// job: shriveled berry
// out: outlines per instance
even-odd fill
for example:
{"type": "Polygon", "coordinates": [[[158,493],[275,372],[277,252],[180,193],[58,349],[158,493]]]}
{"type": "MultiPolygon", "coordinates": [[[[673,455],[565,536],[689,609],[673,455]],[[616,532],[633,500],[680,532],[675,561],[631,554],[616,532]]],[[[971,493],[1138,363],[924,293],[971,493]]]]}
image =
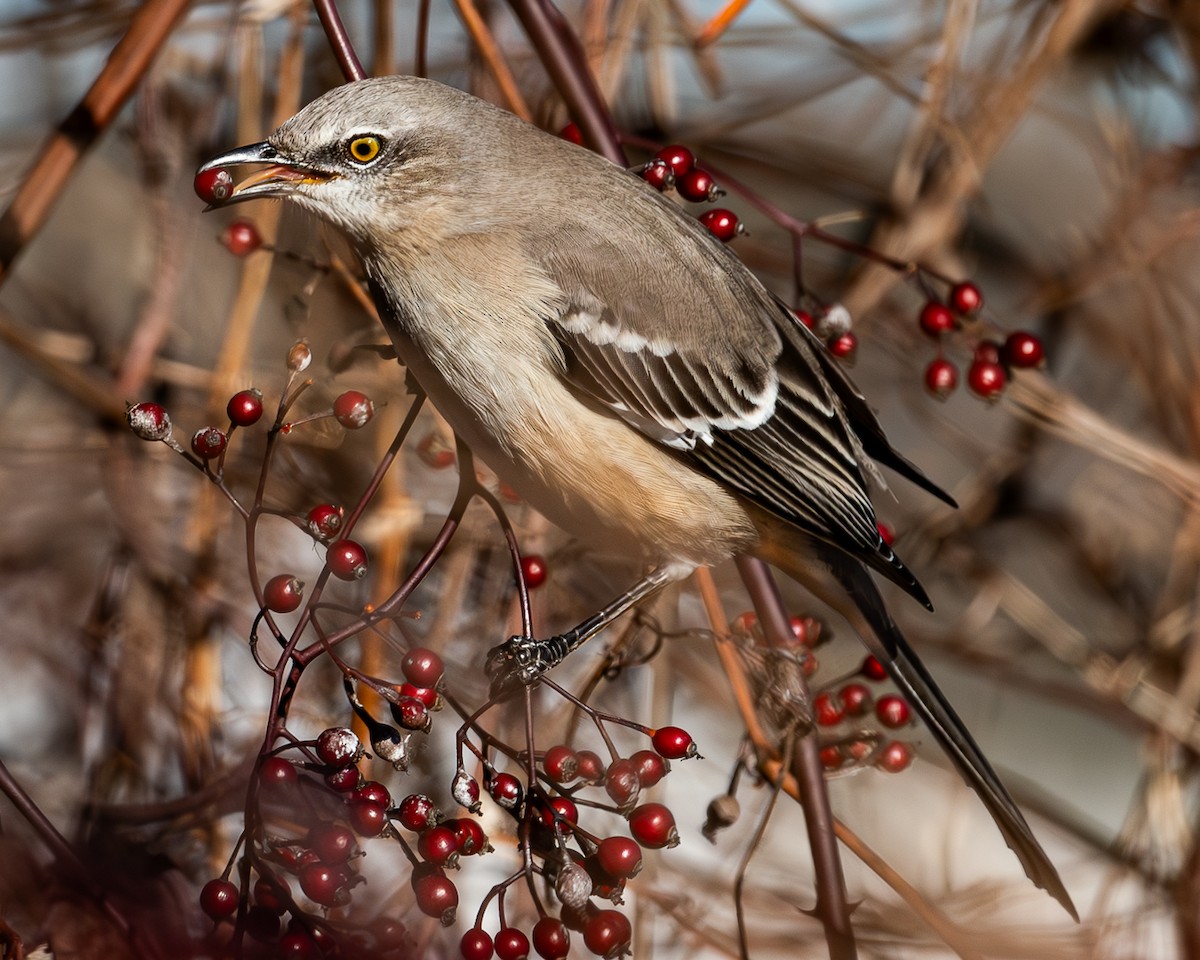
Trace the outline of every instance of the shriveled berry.
{"type": "Polygon", "coordinates": [[[952,311],[946,305],[936,301],[930,300],[923,307],[919,316],[919,323],[922,330],[925,334],[935,339],[955,329],[957,322],[952,311]]]}
{"type": "Polygon", "coordinates": [[[298,776],[294,764],[281,757],[275,756],[264,759],[259,767],[258,772],[259,781],[265,788],[274,789],[289,787],[297,782],[298,776]]]}
{"type": "Polygon", "coordinates": [[[530,942],[528,938],[521,930],[511,927],[502,927],[494,937],[494,946],[498,960],[527,960],[530,948],[530,942]]]}
{"type": "Polygon", "coordinates": [[[521,570],[527,588],[532,589],[539,587],[547,580],[548,570],[545,559],[539,555],[528,555],[521,558],[521,570]]]}
{"type": "Polygon", "coordinates": [[[935,398],[944,400],[957,388],[959,375],[957,369],[954,364],[944,358],[938,357],[931,361],[926,368],[924,375],[924,381],[926,388],[935,398]]]}
{"type": "Polygon", "coordinates": [[[318,737],[316,743],[316,752],[322,762],[331,766],[344,767],[354,764],[362,757],[364,750],[362,743],[352,730],[342,727],[324,729],[318,737]]]}
{"type": "Polygon", "coordinates": [[[614,960],[629,953],[632,936],[632,930],[630,922],[624,914],[614,909],[608,909],[599,911],[588,918],[584,925],[583,932],[585,945],[591,952],[608,960],[614,960]]]}
{"type": "Polygon", "coordinates": [[[168,439],[172,431],[170,418],[163,406],[152,402],[142,402],[130,406],[126,412],[128,426],[139,438],[148,441],[162,441],[168,439]]]}
{"type": "Polygon", "coordinates": [[[340,824],[331,822],[324,822],[316,825],[309,830],[308,845],[325,864],[337,864],[345,862],[353,853],[356,847],[355,837],[351,830],[340,824]]]}
{"type": "Polygon", "coordinates": [[[359,799],[355,798],[348,806],[347,811],[350,822],[358,834],[365,837],[371,837],[378,836],[384,829],[387,824],[387,808],[385,804],[366,799],[359,799]]]}
{"type": "Polygon", "coordinates": [[[276,613],[289,613],[297,609],[302,602],[304,585],[302,581],[290,574],[280,574],[270,579],[263,588],[264,605],[266,609],[276,613]]]}
{"type": "Polygon", "coordinates": [[[503,772],[493,776],[488,784],[489,793],[498,805],[509,810],[514,810],[520,805],[524,792],[522,783],[516,776],[503,772]]]}
{"type": "Polygon", "coordinates": [[[577,778],[578,772],[578,762],[576,752],[568,746],[559,744],[551,747],[545,752],[543,759],[543,768],[546,775],[552,782],[559,784],[569,784],[577,778]]]}
{"type": "Polygon", "coordinates": [[[1011,368],[1022,369],[1041,367],[1045,360],[1045,351],[1041,339],[1034,334],[1024,331],[1016,331],[1008,335],[1001,350],[1002,361],[1011,368]]]}
{"type": "Polygon", "coordinates": [[[982,308],[983,298],[980,289],[973,283],[965,281],[955,284],[950,290],[948,298],[950,307],[957,313],[968,316],[976,314],[982,308]]]}
{"type": "Polygon", "coordinates": [[[868,655],[864,660],[859,670],[860,674],[873,681],[879,682],[885,680],[888,675],[886,669],[880,661],[872,655],[868,655]]]}
{"type": "Polygon", "coordinates": [[[312,362],[312,351],[307,339],[301,338],[292,344],[286,358],[286,365],[289,371],[296,373],[303,372],[312,362]]]}
{"type": "Polygon", "coordinates": [[[855,358],[858,345],[858,339],[852,331],[846,331],[830,339],[827,343],[827,348],[832,356],[851,364],[855,358]]]}
{"type": "Polygon", "coordinates": [[[911,720],[911,710],[908,704],[902,697],[895,695],[887,695],[879,698],[876,704],[875,711],[877,717],[882,724],[890,728],[897,728],[907,725],[911,720]]]}
{"type": "Polygon", "coordinates": [[[701,224],[717,239],[724,243],[728,242],[745,231],[737,216],[733,212],[723,208],[716,208],[704,212],[698,218],[701,224]]]}
{"type": "Polygon", "coordinates": [[[969,367],[967,377],[968,385],[973,393],[984,399],[993,401],[999,398],[1007,383],[1007,375],[1004,368],[1000,363],[977,359],[969,367]]]}
{"type": "Polygon", "coordinates": [[[200,906],[204,913],[213,920],[219,920],[230,917],[239,909],[240,894],[237,886],[229,880],[222,878],[215,878],[210,880],[205,884],[200,893],[200,906]]]}
{"type": "Polygon", "coordinates": [[[389,702],[390,711],[395,721],[405,729],[423,732],[428,732],[432,724],[432,719],[429,715],[428,709],[423,702],[413,697],[400,697],[397,702],[389,702]]]}
{"type": "Polygon", "coordinates": [[[595,854],[599,864],[605,872],[617,879],[632,879],[642,868],[642,848],[632,839],[620,836],[611,836],[601,841],[595,854]]]}
{"type": "Polygon", "coordinates": [[[609,796],[620,809],[628,809],[637,803],[641,788],[637,765],[628,759],[619,759],[610,764],[606,775],[604,787],[609,796]]]}
{"type": "Polygon", "coordinates": [[[658,729],[654,732],[651,739],[652,745],[657,753],[661,756],[668,759],[685,759],[698,756],[698,752],[692,737],[686,730],[676,726],[666,726],[658,729]]]}
{"type": "Polygon", "coordinates": [[[427,861],[441,865],[452,863],[457,858],[458,850],[457,839],[454,832],[442,823],[438,825],[428,828],[419,835],[417,843],[418,852],[427,861]]]}
{"type": "Polygon", "coordinates": [[[655,849],[676,846],[680,842],[673,815],[665,805],[652,802],[640,805],[629,814],[628,820],[631,832],[635,840],[644,847],[655,849]]]}
{"type": "Polygon", "coordinates": [[[207,204],[216,205],[225,201],[232,195],[234,184],[233,176],[225,168],[215,168],[195,174],[193,185],[194,190],[198,197],[207,204]]]}
{"type": "Polygon", "coordinates": [[[430,873],[415,878],[413,884],[417,904],[422,913],[439,920],[442,925],[448,927],[454,923],[459,899],[457,889],[453,882],[443,875],[430,873]]]}
{"type": "Polygon", "coordinates": [[[838,691],[838,698],[845,713],[851,716],[862,716],[871,709],[872,698],[869,688],[860,683],[848,683],[838,691]]]}
{"type": "Polygon", "coordinates": [[[574,860],[567,860],[560,864],[555,879],[555,892],[560,902],[568,911],[581,911],[585,909],[593,890],[592,878],[582,864],[574,860]]]}
{"type": "Polygon", "coordinates": [[[651,160],[643,166],[640,172],[641,177],[650,185],[661,192],[671,187],[674,181],[674,175],[669,165],[661,160],[651,160]]]}
{"type": "Polygon", "coordinates": [[[911,745],[900,741],[891,741],[881,750],[875,761],[876,766],[888,773],[899,773],[910,766],[915,754],[911,745]]]}
{"type": "Polygon", "coordinates": [[[405,828],[418,833],[439,822],[442,818],[433,801],[427,796],[420,794],[413,794],[405,797],[401,800],[397,812],[397,818],[405,828]]]}
{"type": "Polygon", "coordinates": [[[460,768],[456,773],[451,785],[451,794],[456,802],[474,813],[478,813],[481,808],[480,797],[480,789],[477,781],[460,768]]]}
{"type": "Polygon", "coordinates": [[[694,168],[681,175],[676,177],[675,186],[680,195],[689,201],[698,202],[713,202],[723,194],[710,174],[702,169],[694,168]]]}
{"type": "Polygon", "coordinates": [[[840,703],[829,692],[822,692],[813,699],[813,709],[814,717],[818,725],[825,726],[834,726],[842,722],[845,717],[845,713],[840,703]]]}
{"type": "Polygon", "coordinates": [[[329,906],[347,902],[349,893],[342,886],[340,873],[331,865],[321,862],[309,864],[302,868],[299,874],[300,885],[305,895],[318,904],[329,906]]]}
{"type": "Polygon", "coordinates": [[[236,393],[228,401],[226,411],[231,423],[236,426],[243,427],[249,427],[258,421],[263,413],[263,395],[257,388],[250,388],[236,393]]]}
{"type": "Polygon", "coordinates": [[[671,144],[660,149],[655,155],[656,159],[666,163],[676,177],[682,176],[692,170],[695,164],[695,158],[693,152],[685,146],[677,144],[671,144]]]}
{"type": "Polygon", "coordinates": [[[372,418],[374,414],[374,403],[366,395],[358,391],[351,390],[343,393],[335,399],[333,408],[335,417],[342,426],[348,429],[358,429],[366,425],[372,418]]]}
{"type": "Polygon", "coordinates": [[[330,544],[326,553],[326,561],[332,574],[339,579],[346,581],[353,581],[361,579],[366,575],[369,563],[366,549],[358,542],[347,539],[341,539],[330,544]]]}
{"type": "Polygon", "coordinates": [[[532,932],[532,940],[535,951],[545,960],[562,960],[568,955],[570,948],[570,936],[564,924],[558,919],[544,915],[536,923],[532,932]]]}
{"type": "Polygon", "coordinates": [[[442,677],[444,672],[444,664],[440,656],[431,650],[423,647],[417,647],[412,649],[406,654],[401,663],[401,670],[409,681],[418,686],[425,687],[435,687],[442,677]]]}
{"type": "Polygon", "coordinates": [[[740,816],[740,804],[735,796],[729,792],[717,796],[710,802],[706,810],[706,820],[702,827],[702,833],[710,843],[715,843],[717,832],[728,827],[737,822],[740,816]]]}
{"type": "Polygon", "coordinates": [[[221,235],[221,243],[234,255],[240,257],[246,256],[261,247],[263,243],[262,237],[254,223],[244,219],[238,219],[227,225],[221,235]]]}
{"type": "Polygon", "coordinates": [[[463,960],[490,960],[494,952],[494,945],[491,936],[479,928],[473,928],[465,933],[461,939],[459,949],[463,960]]]}
{"type": "MultiPolygon", "coordinates": [[[[657,752],[650,750],[639,750],[630,756],[629,760],[634,765],[640,784],[645,788],[653,786],[662,780],[670,770],[669,762],[657,752]]],[[[697,755],[693,752],[693,756],[697,755]]]]}
{"type": "Polygon", "coordinates": [[[318,504],[309,510],[305,519],[307,529],[313,537],[323,542],[330,540],[337,535],[341,528],[344,518],[344,508],[333,504],[318,504]]]}

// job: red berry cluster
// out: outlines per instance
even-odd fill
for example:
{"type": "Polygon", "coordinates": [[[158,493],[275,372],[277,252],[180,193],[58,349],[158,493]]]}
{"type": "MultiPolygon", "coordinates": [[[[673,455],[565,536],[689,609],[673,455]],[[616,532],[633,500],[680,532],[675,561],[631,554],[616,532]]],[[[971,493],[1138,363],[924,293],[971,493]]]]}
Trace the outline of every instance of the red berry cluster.
{"type": "MultiPolygon", "coordinates": [[[[663,192],[673,188],[683,199],[696,203],[713,203],[724,194],[709,172],[698,165],[692,151],[685,146],[674,144],[660,149],[653,158],[638,170],[639,175],[658,191],[663,192]]],[[[733,211],[722,208],[715,208],[701,213],[697,219],[718,240],[726,244],[746,231],[733,211]]]]}
{"type": "MultiPolygon", "coordinates": [[[[932,298],[924,304],[919,314],[918,323],[923,334],[939,342],[939,355],[926,366],[924,380],[927,390],[938,399],[945,399],[958,387],[959,369],[942,354],[946,337],[975,324],[983,303],[982,293],[975,284],[965,281],[950,286],[945,302],[932,298]]],[[[1041,339],[1025,330],[1009,333],[1003,343],[984,337],[976,339],[967,373],[967,385],[975,396],[994,402],[1001,396],[1014,370],[1041,367],[1046,357],[1041,339]]]]}

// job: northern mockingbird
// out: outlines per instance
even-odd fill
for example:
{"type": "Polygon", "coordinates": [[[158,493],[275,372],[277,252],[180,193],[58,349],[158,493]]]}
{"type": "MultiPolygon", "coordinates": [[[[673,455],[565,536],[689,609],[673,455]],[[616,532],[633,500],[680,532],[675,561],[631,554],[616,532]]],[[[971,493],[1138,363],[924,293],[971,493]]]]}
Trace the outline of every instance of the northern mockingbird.
{"type": "Polygon", "coordinates": [[[779,567],[846,616],[985,804],[1030,877],[1076,915],[1062,881],[995,773],[887,612],[867,569],[873,568],[928,606],[925,591],[880,535],[866,485],[879,462],[951,504],[952,500],[890,446],[869,406],[818,341],[742,264],[685,212],[633,174],[456,89],[413,77],[383,77],[346,84],[317,99],[263,141],[214,157],[200,172],[247,163],[261,167],[235,186],[229,199],[288,198],[342,230],[360,255],[377,306],[401,360],[460,437],[537,510],[586,541],[642,555],[654,571],[618,600],[569,634],[543,642],[518,637],[494,651],[490,668],[531,680],[632,604],[696,568],[749,552],[779,567]]]}

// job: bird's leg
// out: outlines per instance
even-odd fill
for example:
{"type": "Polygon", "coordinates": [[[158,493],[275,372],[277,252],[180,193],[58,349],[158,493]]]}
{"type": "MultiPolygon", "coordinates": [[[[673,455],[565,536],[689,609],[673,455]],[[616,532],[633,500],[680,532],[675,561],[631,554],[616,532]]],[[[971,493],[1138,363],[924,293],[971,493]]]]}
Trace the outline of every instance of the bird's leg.
{"type": "Polygon", "coordinates": [[[486,666],[493,696],[498,696],[519,684],[530,685],[544,673],[561,663],[571,653],[631,608],[660,590],[668,583],[679,578],[679,573],[671,565],[657,568],[599,611],[564,633],[540,640],[527,636],[514,636],[489,651],[486,666]]]}

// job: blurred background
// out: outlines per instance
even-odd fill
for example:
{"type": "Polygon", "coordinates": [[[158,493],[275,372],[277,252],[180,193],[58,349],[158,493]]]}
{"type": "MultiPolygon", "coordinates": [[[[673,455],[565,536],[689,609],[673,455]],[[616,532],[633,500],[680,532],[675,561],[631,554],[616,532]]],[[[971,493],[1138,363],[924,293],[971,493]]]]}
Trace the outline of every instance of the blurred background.
{"type": "MultiPolygon", "coordinates": [[[[1200,683],[1195,597],[1200,557],[1200,344],[1196,94],[1200,7],[1190,1],[970,0],[924,3],[755,0],[739,10],[708,0],[593,0],[562,5],[637,163],[659,144],[685,143],[730,191],[720,202],[747,225],[732,246],[785,301],[812,312],[844,305],[857,340],[852,373],[898,447],[958,499],[955,512],[898,480],[875,497],[881,518],[935,602],[936,614],[889,593],[893,612],[1024,809],[1080,908],[1079,925],[1027,881],[981,807],[918,727],[897,735],[917,750],[909,770],[834,770],[829,785],[835,815],[920,893],[917,911],[868,863],[842,848],[861,956],[1200,958],[1200,860],[1194,831],[1200,683]],[[972,395],[965,382],[978,343],[1030,330],[1046,344],[1045,368],[1017,371],[992,403],[972,395]],[[974,281],[985,297],[981,316],[936,343],[917,322],[938,277],[974,281]],[[925,388],[925,368],[940,357],[960,370],[960,387],[941,401],[925,388]],[[876,258],[783,229],[788,216],[875,252],[876,258]]],[[[246,650],[255,607],[243,520],[211,482],[162,444],[143,444],[123,426],[126,401],[163,402],[182,442],[208,422],[223,426],[226,399],[252,385],[277,404],[292,342],[306,337],[314,356],[300,412],[320,412],[346,388],[368,392],[379,410],[369,429],[350,434],[325,419],[296,429],[273,458],[264,500],[280,513],[357,500],[410,404],[401,370],[366,347],[385,341],[360,293],[351,256],[330,229],[272,202],[206,213],[191,189],[194,168],[209,155],[262,137],[342,76],[307,2],[192,3],[173,24],[124,105],[59,187],[50,135],[75,109],[144,5],[120,0],[7,0],[0,18],[0,185],[7,205],[24,183],[45,184],[52,211],[37,231],[6,233],[0,304],[0,571],[0,760],[87,868],[68,870],[11,801],[0,802],[0,943],[49,944],[53,957],[202,956],[215,952],[195,894],[230,858],[272,688],[246,650]],[[220,238],[234,220],[250,220],[267,246],[239,257],[220,238]]],[[[699,834],[708,801],[727,789],[743,727],[710,638],[717,631],[690,586],[661,598],[637,633],[672,633],[644,664],[597,682],[611,631],[562,670],[567,687],[599,683],[597,706],[645,724],[687,727],[706,759],[681,762],[652,793],[675,812],[682,846],[652,855],[625,895],[638,957],[738,956],[733,885],[771,791],[742,778],[740,820],[711,845],[699,834]]],[[[388,677],[410,641],[440,651],[454,695],[469,708],[484,702],[483,652],[515,630],[512,563],[491,511],[478,503],[409,605],[421,617],[349,645],[346,658],[388,677]]],[[[503,2],[432,2],[424,58],[429,75],[486,97],[558,132],[570,119],[539,56],[503,2]]],[[[335,594],[349,610],[387,597],[438,531],[457,489],[452,437],[426,409],[358,529],[373,558],[370,577],[335,594]]],[[[800,809],[783,797],[745,874],[743,897],[752,956],[826,957],[800,809]]],[[[402,855],[384,839],[364,843],[367,879],[343,918],[398,916],[409,925],[412,955],[451,956],[487,890],[520,862],[500,814],[484,811],[496,853],[463,867],[459,928],[447,934],[412,910],[402,855]]],[[[538,633],[571,625],[623,589],[637,568],[629,558],[592,557],[500,489],[524,552],[546,558],[547,581],[532,592],[538,633]]],[[[372,73],[416,71],[422,9],[407,0],[344,0],[338,5],[359,55],[372,73]]],[[[863,658],[851,632],[798,589],[783,585],[792,611],[822,621],[813,687],[833,690],[863,658]]],[[[444,712],[405,776],[369,760],[397,797],[428,785],[448,804],[456,719],[444,712]]],[[[265,516],[252,549],[257,570],[316,580],[323,556],[293,523],[265,516]]],[[[351,719],[336,668],[320,662],[307,674],[290,723],[304,737],[351,719]]],[[[263,426],[233,436],[224,481],[243,504],[253,500],[266,440],[263,426]]],[[[539,748],[589,730],[560,698],[539,699],[539,748]]],[[[729,618],[750,608],[733,570],[715,571],[729,618]]],[[[521,730],[521,716],[500,711],[496,729],[521,730]]]]}

